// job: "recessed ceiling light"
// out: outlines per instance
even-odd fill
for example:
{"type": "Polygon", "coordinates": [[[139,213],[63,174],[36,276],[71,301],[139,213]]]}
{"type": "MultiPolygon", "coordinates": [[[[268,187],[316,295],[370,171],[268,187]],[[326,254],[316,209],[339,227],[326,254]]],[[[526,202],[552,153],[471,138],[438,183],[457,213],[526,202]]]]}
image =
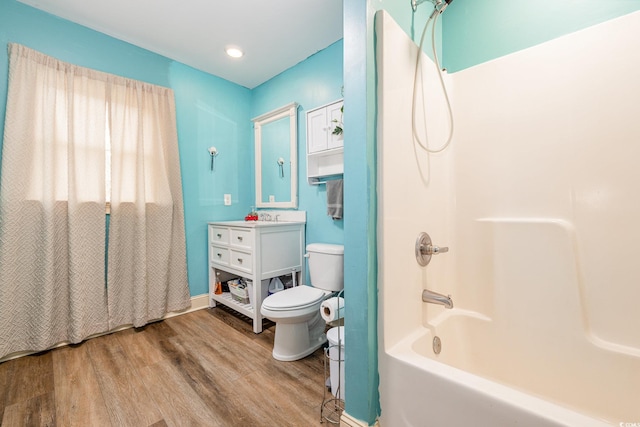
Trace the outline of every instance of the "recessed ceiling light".
{"type": "Polygon", "coordinates": [[[243,56],[243,51],[238,48],[234,47],[229,47],[225,49],[225,50],[228,56],[235,58],[239,58],[243,56]]]}

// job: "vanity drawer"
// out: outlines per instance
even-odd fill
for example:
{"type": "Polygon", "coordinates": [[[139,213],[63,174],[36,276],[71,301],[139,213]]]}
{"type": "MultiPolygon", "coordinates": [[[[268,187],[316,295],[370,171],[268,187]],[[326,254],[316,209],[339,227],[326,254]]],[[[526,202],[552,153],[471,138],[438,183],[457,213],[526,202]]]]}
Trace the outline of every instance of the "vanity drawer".
{"type": "Polygon", "coordinates": [[[232,228],[230,231],[230,245],[247,249],[252,249],[253,235],[253,230],[249,229],[241,229],[232,228]]]}
{"type": "Polygon", "coordinates": [[[229,259],[231,267],[248,273],[252,273],[252,254],[246,252],[231,250],[229,259]]]}
{"type": "Polygon", "coordinates": [[[210,262],[217,264],[224,265],[229,265],[230,254],[228,248],[214,246],[210,246],[210,262]]]}
{"type": "Polygon", "coordinates": [[[229,244],[229,229],[221,227],[209,226],[209,238],[211,243],[229,244]]]}

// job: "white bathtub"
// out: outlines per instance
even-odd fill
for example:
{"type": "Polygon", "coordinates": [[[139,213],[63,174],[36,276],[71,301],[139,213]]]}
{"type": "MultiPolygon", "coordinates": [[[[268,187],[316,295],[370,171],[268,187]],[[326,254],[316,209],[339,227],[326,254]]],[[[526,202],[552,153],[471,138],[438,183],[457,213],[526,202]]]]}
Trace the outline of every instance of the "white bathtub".
{"type": "Polygon", "coordinates": [[[540,348],[540,354],[520,357],[502,351],[504,346],[493,336],[491,321],[478,314],[453,308],[436,319],[432,328],[417,328],[382,356],[380,363],[385,392],[381,403],[382,409],[381,426],[529,426],[533,427],[570,426],[581,427],[615,425],[638,422],[639,391],[632,386],[638,384],[638,361],[615,353],[600,350],[571,366],[570,372],[564,372],[563,367],[549,363],[549,354],[555,350],[540,348]],[[432,345],[434,333],[441,339],[441,354],[435,355],[432,345]],[[609,370],[594,374],[589,367],[608,366],[609,370]],[[528,365],[533,360],[543,366],[528,365]],[[621,388],[627,388],[626,393],[618,393],[621,388]],[[606,359],[594,361],[593,357],[606,359]]]}
{"type": "MultiPolygon", "coordinates": [[[[640,426],[640,266],[637,248],[640,237],[640,170],[636,165],[640,155],[640,85],[636,76],[640,65],[640,13],[635,13],[445,77],[457,122],[452,144],[443,153],[428,155],[415,146],[411,131],[411,98],[416,46],[383,10],[376,15],[378,86],[378,243],[380,419],[381,427],[530,426],[640,426]],[[435,244],[451,250],[433,257],[429,266],[419,267],[414,254],[416,236],[427,231],[435,244]],[[420,301],[424,288],[453,297],[453,310],[420,301]],[[434,354],[432,342],[436,334],[441,340],[441,354],[434,354]],[[617,78],[609,79],[612,65],[617,78]]],[[[428,64],[423,72],[429,137],[433,147],[438,147],[447,135],[447,120],[436,73],[428,64]]]]}

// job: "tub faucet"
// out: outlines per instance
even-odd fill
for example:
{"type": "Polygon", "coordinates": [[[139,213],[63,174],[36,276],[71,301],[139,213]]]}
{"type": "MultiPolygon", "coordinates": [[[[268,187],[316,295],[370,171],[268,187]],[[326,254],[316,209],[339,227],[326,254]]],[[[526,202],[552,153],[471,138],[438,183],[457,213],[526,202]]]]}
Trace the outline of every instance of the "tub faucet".
{"type": "Polygon", "coordinates": [[[432,291],[427,290],[423,290],[422,295],[422,301],[428,303],[438,304],[443,306],[448,309],[453,309],[453,302],[450,295],[446,296],[432,291]]]}

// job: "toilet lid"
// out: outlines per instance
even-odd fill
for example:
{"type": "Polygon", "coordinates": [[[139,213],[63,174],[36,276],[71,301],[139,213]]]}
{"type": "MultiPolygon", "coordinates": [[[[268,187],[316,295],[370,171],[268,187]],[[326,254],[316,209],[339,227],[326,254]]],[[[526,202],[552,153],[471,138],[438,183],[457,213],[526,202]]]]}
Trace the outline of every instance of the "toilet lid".
{"type": "Polygon", "coordinates": [[[310,286],[300,285],[268,296],[263,303],[263,307],[273,311],[284,310],[295,308],[304,308],[322,301],[325,296],[325,292],[319,289],[310,286]]]}

